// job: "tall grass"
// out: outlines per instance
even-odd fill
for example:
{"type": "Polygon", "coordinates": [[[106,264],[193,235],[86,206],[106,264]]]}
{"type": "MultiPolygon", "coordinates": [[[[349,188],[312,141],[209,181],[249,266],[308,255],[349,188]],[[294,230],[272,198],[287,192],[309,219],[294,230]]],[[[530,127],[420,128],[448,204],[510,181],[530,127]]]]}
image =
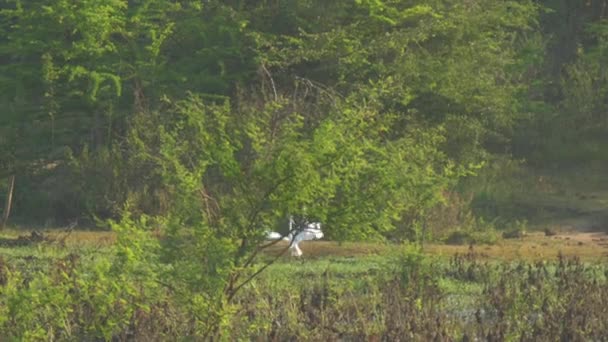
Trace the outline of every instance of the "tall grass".
{"type": "MultiPolygon", "coordinates": [[[[413,248],[395,248],[386,255],[350,257],[329,257],[298,260],[282,259],[241,291],[229,308],[218,337],[227,340],[376,340],[445,341],[465,339],[496,340],[600,340],[608,335],[608,312],[603,304],[608,302],[608,266],[560,256],[557,260],[534,262],[519,261],[511,262],[487,261],[474,249],[447,259],[424,256],[413,248]]],[[[197,312],[170,286],[153,270],[126,264],[109,253],[96,253],[85,249],[64,254],[48,250],[35,252],[29,257],[17,253],[0,259],[0,331],[7,340],[157,340],[181,338],[201,339],[204,328],[195,324],[197,312]]]]}

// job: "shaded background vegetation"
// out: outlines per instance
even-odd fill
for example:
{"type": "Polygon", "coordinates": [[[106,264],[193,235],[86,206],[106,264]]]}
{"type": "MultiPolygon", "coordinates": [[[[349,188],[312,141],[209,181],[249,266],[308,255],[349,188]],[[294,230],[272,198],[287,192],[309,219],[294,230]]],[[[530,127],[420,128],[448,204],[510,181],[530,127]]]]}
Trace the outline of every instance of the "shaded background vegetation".
{"type": "Polygon", "coordinates": [[[462,175],[474,170],[479,175],[491,174],[493,166],[520,161],[539,168],[605,161],[607,118],[605,50],[607,33],[605,1],[430,1],[362,1],[331,3],[320,1],[133,1],[111,0],[83,3],[59,1],[2,1],[1,59],[0,190],[6,192],[8,176],[16,175],[12,222],[59,226],[79,217],[81,225],[93,226],[93,218],[117,218],[127,202],[134,213],[165,214],[173,196],[154,159],[160,153],[159,127],[174,125],[176,118],[169,113],[176,102],[188,98],[188,93],[202,94],[208,102],[230,101],[230,121],[245,117],[242,112],[282,100],[284,115],[301,114],[305,131],[313,132],[328,114],[363,105],[378,114],[378,128],[385,143],[408,137],[411,149],[430,152],[412,159],[414,163],[442,168],[449,164],[462,171],[454,175],[444,174],[433,190],[425,186],[424,174],[412,172],[403,216],[391,223],[395,228],[387,237],[411,239],[418,223],[430,220],[432,209],[445,191],[456,191],[464,198],[472,197],[462,210],[474,209],[476,216],[490,217],[506,213],[491,209],[500,185],[490,179],[485,191],[467,186],[478,181],[462,175]]]}

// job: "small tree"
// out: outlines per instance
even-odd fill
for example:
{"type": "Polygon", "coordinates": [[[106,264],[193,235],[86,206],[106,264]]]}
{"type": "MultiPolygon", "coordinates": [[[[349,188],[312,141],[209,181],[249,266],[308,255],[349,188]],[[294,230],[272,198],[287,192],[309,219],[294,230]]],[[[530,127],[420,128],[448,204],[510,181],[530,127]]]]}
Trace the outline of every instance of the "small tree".
{"type": "Polygon", "coordinates": [[[385,120],[371,105],[360,106],[350,99],[336,101],[326,114],[312,118],[295,110],[288,100],[277,96],[274,100],[255,105],[251,100],[242,100],[247,106],[231,105],[228,99],[206,99],[202,96],[191,94],[188,99],[169,105],[173,109],[164,114],[168,122],[160,128],[160,147],[153,157],[171,194],[172,201],[167,215],[157,221],[162,221],[161,261],[165,266],[167,284],[193,313],[196,334],[206,336],[220,332],[236,292],[273,262],[258,263],[258,255],[274,242],[264,242],[264,232],[274,229],[287,215],[306,208],[307,214],[323,221],[329,236],[350,239],[365,236],[381,239],[382,233],[392,230],[402,214],[423,204],[430,205],[438,198],[427,193],[437,194],[455,174],[447,161],[437,149],[439,134],[412,132],[399,139],[389,141],[385,136],[385,120]],[[421,198],[436,198],[421,203],[421,198]]]}

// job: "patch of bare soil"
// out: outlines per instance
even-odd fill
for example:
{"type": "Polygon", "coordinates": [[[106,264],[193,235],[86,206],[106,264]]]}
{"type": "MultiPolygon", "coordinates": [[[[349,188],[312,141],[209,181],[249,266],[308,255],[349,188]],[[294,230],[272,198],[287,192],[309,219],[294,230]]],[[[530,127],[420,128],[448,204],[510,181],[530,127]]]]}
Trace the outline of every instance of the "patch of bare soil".
{"type": "Polygon", "coordinates": [[[608,208],[604,210],[596,209],[592,212],[574,217],[561,220],[550,225],[545,231],[545,238],[560,242],[567,245],[575,244],[581,246],[598,246],[608,249],[608,232],[606,219],[608,216],[608,208]],[[555,234],[547,234],[548,230],[555,234]]]}
{"type": "Polygon", "coordinates": [[[568,181],[573,183],[563,187],[562,191],[555,191],[550,194],[541,192],[530,204],[542,208],[541,213],[546,215],[536,227],[545,232],[534,236],[530,236],[528,241],[556,247],[587,247],[587,249],[596,249],[604,254],[608,248],[608,190],[603,182],[597,183],[590,183],[581,181],[580,177],[566,177],[562,176],[561,183],[568,181]]]}
{"type": "Polygon", "coordinates": [[[578,232],[575,231],[571,232],[559,233],[550,238],[557,240],[570,241],[577,243],[590,244],[595,244],[604,247],[608,248],[608,235],[604,232],[578,232]]]}

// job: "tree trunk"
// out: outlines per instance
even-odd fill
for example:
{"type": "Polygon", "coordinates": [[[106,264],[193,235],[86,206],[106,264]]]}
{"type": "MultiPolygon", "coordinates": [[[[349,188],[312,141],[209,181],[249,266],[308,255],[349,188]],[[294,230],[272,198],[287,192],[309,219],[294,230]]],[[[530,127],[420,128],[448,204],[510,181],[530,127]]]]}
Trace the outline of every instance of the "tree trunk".
{"type": "Polygon", "coordinates": [[[6,226],[10,213],[12,202],[12,198],[14,187],[15,179],[15,175],[11,175],[10,177],[9,175],[9,181],[6,198],[5,203],[2,220],[0,223],[0,229],[2,229],[6,226]]]}

